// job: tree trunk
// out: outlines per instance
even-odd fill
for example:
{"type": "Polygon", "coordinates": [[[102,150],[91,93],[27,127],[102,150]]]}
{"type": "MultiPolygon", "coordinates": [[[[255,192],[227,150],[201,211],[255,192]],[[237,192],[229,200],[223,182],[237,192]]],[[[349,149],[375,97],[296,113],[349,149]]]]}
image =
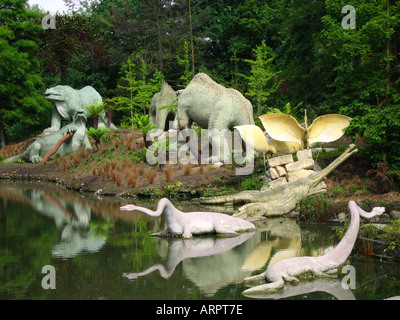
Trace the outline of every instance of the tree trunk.
{"type": "Polygon", "coordinates": [[[2,122],[0,120],[0,148],[4,148],[6,145],[6,143],[4,131],[4,126],[2,122]]]}

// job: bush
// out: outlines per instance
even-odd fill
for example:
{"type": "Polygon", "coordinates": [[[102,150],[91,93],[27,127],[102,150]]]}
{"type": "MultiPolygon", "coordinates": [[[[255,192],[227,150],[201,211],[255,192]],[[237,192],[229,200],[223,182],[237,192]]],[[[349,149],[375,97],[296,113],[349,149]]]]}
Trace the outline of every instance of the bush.
{"type": "Polygon", "coordinates": [[[308,222],[324,222],[328,221],[333,207],[333,203],[327,199],[326,199],[324,195],[316,195],[305,198],[300,201],[300,215],[308,222]]]}

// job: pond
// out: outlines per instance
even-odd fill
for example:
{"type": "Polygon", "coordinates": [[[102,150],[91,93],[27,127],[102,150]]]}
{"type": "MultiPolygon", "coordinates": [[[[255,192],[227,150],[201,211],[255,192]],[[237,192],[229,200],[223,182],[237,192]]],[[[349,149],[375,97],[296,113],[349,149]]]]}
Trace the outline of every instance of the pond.
{"type": "MultiPolygon", "coordinates": [[[[162,217],[154,218],[135,212],[120,212],[119,207],[128,203],[134,203],[153,208],[157,205],[152,200],[141,204],[134,200],[129,201],[116,197],[101,199],[92,194],[75,194],[55,185],[6,182],[0,182],[0,299],[109,299],[146,300],[246,300],[242,293],[247,288],[243,281],[245,277],[262,272],[269,265],[286,258],[305,255],[321,255],[334,246],[334,225],[301,225],[293,218],[273,218],[257,223],[257,230],[234,237],[203,236],[186,240],[179,238],[159,239],[150,235],[164,229],[165,222],[162,217]],[[54,278],[50,278],[51,272],[45,266],[52,267],[54,278]],[[53,280],[55,288],[47,287],[53,280]]],[[[344,289],[341,284],[344,274],[335,279],[315,279],[302,281],[298,286],[291,286],[283,295],[276,294],[266,298],[279,299],[383,299],[400,295],[400,264],[374,259],[350,257],[350,264],[356,269],[356,289],[344,289]]],[[[196,211],[207,210],[191,202],[173,202],[184,211],[196,211]]]]}

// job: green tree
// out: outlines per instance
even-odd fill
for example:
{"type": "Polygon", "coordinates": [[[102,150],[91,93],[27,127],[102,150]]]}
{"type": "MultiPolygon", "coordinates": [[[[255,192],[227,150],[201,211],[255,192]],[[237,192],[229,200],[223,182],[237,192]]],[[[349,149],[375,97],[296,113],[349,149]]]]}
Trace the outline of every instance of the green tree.
{"type": "Polygon", "coordinates": [[[42,93],[44,91],[39,61],[36,56],[39,42],[38,34],[44,31],[40,24],[35,23],[39,18],[38,14],[27,7],[26,0],[3,0],[0,5],[0,141],[3,147],[8,139],[18,139],[27,134],[38,132],[49,119],[46,115],[50,113],[51,105],[44,97],[42,93]]]}
{"type": "Polygon", "coordinates": [[[260,116],[264,112],[265,112],[268,105],[271,101],[271,97],[278,92],[279,85],[279,81],[278,77],[279,73],[274,70],[275,68],[273,64],[274,56],[271,48],[267,47],[264,43],[254,49],[255,60],[246,59],[245,61],[249,63],[251,67],[251,75],[247,77],[248,83],[248,91],[247,95],[252,99],[256,107],[256,116],[260,116]]]}
{"type": "Polygon", "coordinates": [[[151,78],[148,73],[146,65],[143,59],[140,60],[141,64],[140,68],[137,68],[133,54],[132,54],[121,68],[122,72],[122,77],[119,79],[117,96],[111,99],[115,105],[115,110],[124,111],[129,110],[132,131],[134,128],[134,115],[138,113],[142,114],[146,114],[152,97],[157,92],[161,90],[161,85],[162,75],[157,71],[155,71],[151,78]]]}

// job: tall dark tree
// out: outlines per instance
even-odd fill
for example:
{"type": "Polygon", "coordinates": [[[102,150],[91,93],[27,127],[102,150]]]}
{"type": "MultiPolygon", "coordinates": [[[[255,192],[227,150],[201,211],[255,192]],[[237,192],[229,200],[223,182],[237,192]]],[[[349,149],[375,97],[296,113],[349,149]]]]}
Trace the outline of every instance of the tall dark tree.
{"type": "Polygon", "coordinates": [[[51,105],[43,96],[42,92],[44,91],[39,61],[36,56],[39,42],[38,34],[44,31],[40,23],[37,23],[40,19],[37,13],[30,10],[27,5],[26,0],[3,0],[0,4],[0,141],[3,147],[6,143],[8,137],[14,139],[31,134],[40,129],[41,124],[47,119],[46,115],[51,109],[51,105]]]}

